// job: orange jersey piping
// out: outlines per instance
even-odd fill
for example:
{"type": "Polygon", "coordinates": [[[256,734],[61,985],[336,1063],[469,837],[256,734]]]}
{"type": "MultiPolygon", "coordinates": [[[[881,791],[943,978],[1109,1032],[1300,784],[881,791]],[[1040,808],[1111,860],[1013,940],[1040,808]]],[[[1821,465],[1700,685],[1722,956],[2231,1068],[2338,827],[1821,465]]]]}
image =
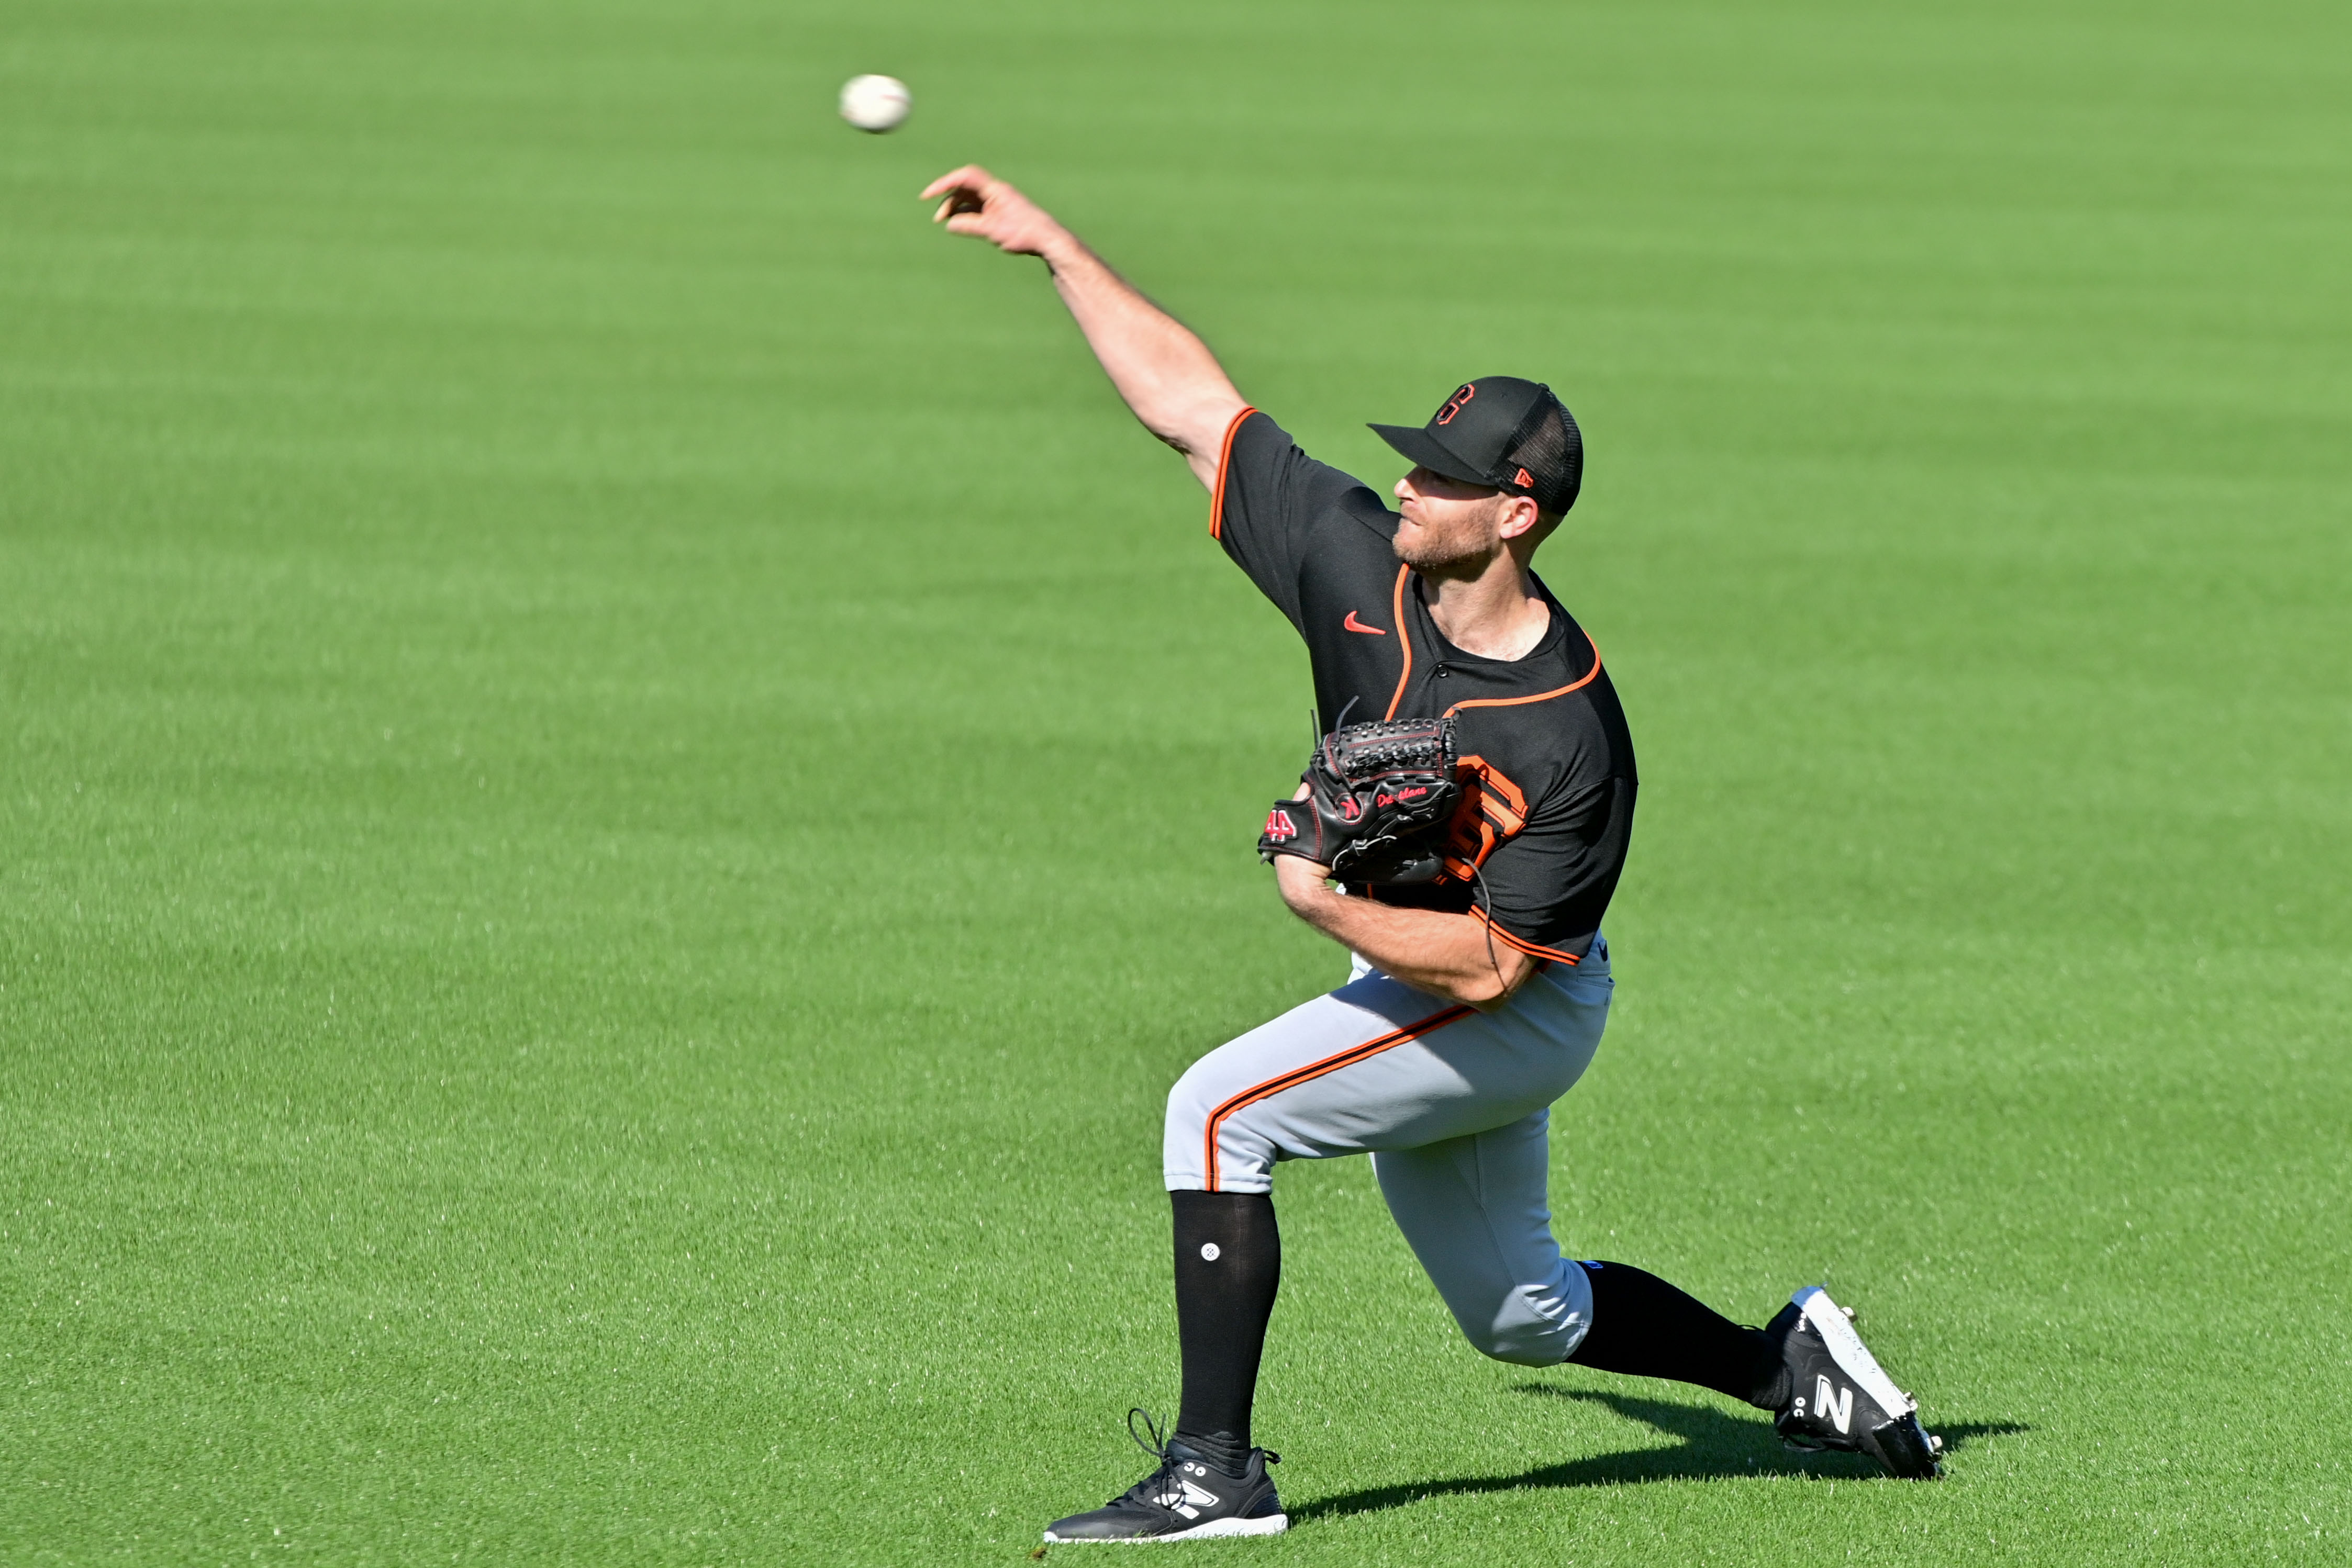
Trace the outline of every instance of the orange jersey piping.
{"type": "Polygon", "coordinates": [[[1244,1090],[1217,1106],[1207,1121],[1204,1140],[1204,1176],[1207,1192],[1220,1192],[1219,1132],[1223,1122],[1243,1109],[1283,1091],[1305,1083],[1441,1029],[1475,1010],[1467,1005],[1455,1005],[1393,1031],[1244,1090]]]}
{"type": "Polygon", "coordinates": [[[1588,685],[1597,677],[1601,668],[1601,658],[1597,646],[1588,631],[1586,634],[1593,658],[1592,665],[1586,675],[1567,685],[1537,695],[1507,698],[1465,700],[1452,706],[1442,716],[1450,717],[1467,708],[1515,706],[1541,702],[1571,693],[1588,685]]]}
{"type": "Polygon", "coordinates": [[[1254,407],[1245,405],[1229,423],[1223,436],[1213,493],[1209,528],[1212,538],[1221,540],[1223,491],[1229,465],[1232,446],[1241,423],[1256,411],[1254,407]]]}
{"type": "Polygon", "coordinates": [[[1398,683],[1383,721],[1393,720],[1407,686],[1412,665],[1412,641],[1405,615],[1403,601],[1405,586],[1412,569],[1409,565],[1400,567],[1392,595],[1392,617],[1402,652],[1402,664],[1398,683]]]}
{"type": "Polygon", "coordinates": [[[1492,934],[1512,947],[1528,956],[1576,966],[1581,961],[1578,956],[1563,951],[1544,946],[1520,938],[1495,921],[1484,911],[1474,907],[1469,913],[1483,923],[1492,934]]]}

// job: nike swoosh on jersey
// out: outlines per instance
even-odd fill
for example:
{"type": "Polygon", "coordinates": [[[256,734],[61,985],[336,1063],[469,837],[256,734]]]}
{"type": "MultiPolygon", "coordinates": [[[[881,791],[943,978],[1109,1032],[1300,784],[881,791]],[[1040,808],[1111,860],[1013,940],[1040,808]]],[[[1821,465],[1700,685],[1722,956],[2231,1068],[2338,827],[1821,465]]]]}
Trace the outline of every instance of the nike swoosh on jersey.
{"type": "Polygon", "coordinates": [[[1378,635],[1387,635],[1385,629],[1363,623],[1359,620],[1356,612],[1351,610],[1343,623],[1343,629],[1352,632],[1378,635]]]}

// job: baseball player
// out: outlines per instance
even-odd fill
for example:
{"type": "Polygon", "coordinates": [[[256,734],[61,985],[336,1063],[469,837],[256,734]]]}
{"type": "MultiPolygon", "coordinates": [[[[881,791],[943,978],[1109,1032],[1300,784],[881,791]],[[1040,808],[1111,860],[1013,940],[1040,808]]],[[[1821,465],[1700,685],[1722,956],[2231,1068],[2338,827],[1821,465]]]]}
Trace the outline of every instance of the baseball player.
{"type": "Polygon", "coordinates": [[[1627,723],[1595,643],[1529,566],[1578,497],[1583,444],[1570,414],[1546,385],[1498,375],[1462,382],[1422,426],[1372,426],[1410,465],[1389,504],[1370,486],[1303,454],[1274,420],[1245,403],[1207,348],[1012,185],[967,165],[925,190],[948,230],[1038,257],[1118,392],[1145,427],[1183,455],[1210,495],[1209,533],[1295,627],[1309,649],[1318,713],[1333,725],[1297,795],[1271,812],[1262,847],[1287,907],[1353,955],[1348,982],[1206,1054],[1168,1096],[1162,1161],[1171,1200],[1182,1394],[1172,1434],[1142,1417],[1152,1472],[1105,1507],[1054,1521],[1046,1542],[1142,1541],[1279,1533],[1288,1523],[1251,1427],[1251,1406],[1281,1260],[1271,1183],[1277,1161],[1368,1154],[1393,1217],[1471,1344],[1488,1356],[1533,1367],[1562,1363],[1697,1384],[1768,1411],[1791,1447],[1861,1450],[1898,1478],[1937,1477],[1939,1448],[1823,1289],[1801,1289],[1764,1329],[1740,1326],[1659,1278],[1621,1262],[1565,1260],[1549,1228],[1547,1108],[1580,1079],[1601,1038],[1613,988],[1601,923],[1629,843],[1638,781],[1627,723]],[[1452,809],[1416,836],[1380,819],[1429,803],[1423,788],[1442,781],[1452,809]]]}

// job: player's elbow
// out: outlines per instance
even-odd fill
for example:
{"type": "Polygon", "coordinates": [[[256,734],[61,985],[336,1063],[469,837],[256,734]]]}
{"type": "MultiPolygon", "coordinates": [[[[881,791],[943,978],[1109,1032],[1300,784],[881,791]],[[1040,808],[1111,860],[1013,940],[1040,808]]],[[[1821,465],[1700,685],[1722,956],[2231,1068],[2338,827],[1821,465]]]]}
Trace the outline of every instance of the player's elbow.
{"type": "Polygon", "coordinates": [[[1454,998],[1483,1012],[1496,1011],[1507,1005],[1513,993],[1490,974],[1457,984],[1454,988],[1454,998]]]}
{"type": "Polygon", "coordinates": [[[1456,987],[1455,998],[1483,1011],[1495,1011],[1507,1005],[1535,970],[1535,961],[1514,949],[1490,957],[1482,950],[1478,967],[1456,987]]]}
{"type": "Polygon", "coordinates": [[[1220,371],[1214,378],[1166,389],[1148,403],[1140,401],[1132,405],[1137,417],[1158,439],[1189,457],[1214,462],[1221,454],[1226,431],[1246,405],[1220,371]]]}

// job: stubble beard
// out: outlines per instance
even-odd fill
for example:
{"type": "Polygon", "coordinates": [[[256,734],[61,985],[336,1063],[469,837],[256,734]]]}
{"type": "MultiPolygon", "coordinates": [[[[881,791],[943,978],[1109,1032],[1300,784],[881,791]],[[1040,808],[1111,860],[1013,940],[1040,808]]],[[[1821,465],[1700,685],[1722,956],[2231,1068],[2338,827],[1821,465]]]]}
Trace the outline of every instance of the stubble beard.
{"type": "Polygon", "coordinates": [[[1399,560],[1425,577],[1475,576],[1484,570],[1491,553],[1470,528],[1442,534],[1423,525],[1416,529],[1421,538],[1409,546],[1402,528],[1393,539],[1393,551],[1399,560]]]}

